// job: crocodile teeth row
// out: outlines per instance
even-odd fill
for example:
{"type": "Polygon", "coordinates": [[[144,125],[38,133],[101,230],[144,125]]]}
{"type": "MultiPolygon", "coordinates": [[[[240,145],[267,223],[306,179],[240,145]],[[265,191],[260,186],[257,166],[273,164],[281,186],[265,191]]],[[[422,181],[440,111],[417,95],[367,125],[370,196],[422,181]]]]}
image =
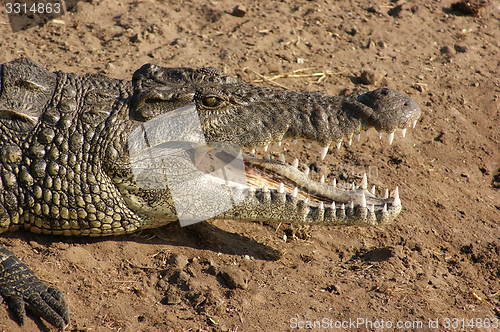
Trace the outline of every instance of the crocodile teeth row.
{"type": "MultiPolygon", "coordinates": [[[[393,194],[393,199],[392,206],[397,207],[401,205],[399,194],[399,190],[397,186],[396,187],[393,194]]],[[[366,197],[363,191],[361,194],[361,200],[360,207],[367,207],[366,197]]],[[[278,187],[277,192],[281,194],[285,193],[284,184],[281,182],[278,187]]],[[[298,188],[294,186],[294,188],[290,194],[295,199],[298,195],[298,188]]],[[[262,192],[266,193],[270,192],[268,187],[265,183],[262,188],[262,192]]],[[[383,199],[389,199],[389,192],[386,187],[385,192],[383,199]]],[[[356,186],[353,182],[350,190],[356,190],[356,186]]],[[[371,193],[375,196],[375,186],[373,186],[371,193]]],[[[350,204],[351,208],[354,208],[354,201],[351,201],[350,204]]],[[[322,181],[319,182],[324,184],[324,176],[322,176],[322,181]]],[[[334,178],[333,186],[336,187],[336,181],[334,178]]],[[[367,180],[366,179],[366,175],[365,173],[363,181],[367,180]]],[[[304,201],[305,202],[309,201],[307,197],[304,201]]],[[[335,206],[335,202],[332,202],[332,206],[335,206]]],[[[345,185],[341,189],[345,189],[345,185]]],[[[321,201],[320,204],[324,204],[321,201]]],[[[361,189],[366,189],[365,187],[361,189]]]]}
{"type": "MultiPolygon", "coordinates": [[[[328,151],[329,147],[320,147],[320,155],[322,161],[325,157],[328,151]]],[[[387,139],[389,145],[392,145],[395,136],[395,132],[390,132],[387,139]]],[[[403,128],[402,130],[401,128],[401,136],[403,139],[406,135],[407,128],[403,128]]],[[[337,149],[340,149],[342,143],[341,141],[336,143],[337,149]]],[[[418,120],[414,120],[411,125],[412,128],[415,128],[417,121],[418,120]]],[[[360,133],[359,133],[357,134],[356,135],[356,139],[359,143],[361,135],[360,133]]],[[[383,135],[383,133],[382,132],[378,132],[378,138],[381,139],[383,135]]],[[[352,143],[352,137],[348,142],[349,147],[352,143]]],[[[308,141],[307,147],[309,148],[310,147],[310,143],[308,141]]],[[[367,131],[365,131],[367,136],[368,135],[367,131]]]]}
{"type": "Polygon", "coordinates": [[[331,201],[328,205],[323,202],[311,202],[309,197],[302,199],[297,199],[298,189],[296,188],[290,193],[284,193],[284,184],[280,184],[279,189],[273,193],[264,185],[259,193],[252,187],[250,187],[250,194],[248,199],[253,200],[257,204],[265,203],[271,209],[280,209],[281,204],[296,210],[298,218],[294,222],[309,224],[323,224],[323,223],[335,225],[348,224],[360,225],[373,224],[371,225],[383,224],[390,220],[390,216],[400,210],[398,188],[395,189],[393,197],[395,201],[391,204],[385,203],[379,205],[378,211],[375,210],[375,204],[367,204],[367,200],[364,193],[361,193],[361,198],[359,202],[359,207],[355,205],[354,201],[349,201],[348,203],[331,201]]]}
{"type": "MultiPolygon", "coordinates": [[[[320,146],[320,157],[322,161],[326,156],[329,149],[328,145],[327,147],[320,146]]],[[[393,145],[392,144],[394,140],[395,134],[396,133],[392,132],[388,134],[388,136],[387,140],[389,145],[393,145]]],[[[403,128],[401,131],[401,136],[403,139],[406,135],[407,128],[403,128]]],[[[341,149],[342,141],[336,143],[336,145],[337,149],[341,149]]],[[[356,134],[356,139],[359,143],[361,134],[360,133],[356,134]]],[[[378,138],[381,139],[383,135],[383,133],[382,132],[378,132],[378,138]]],[[[416,120],[411,124],[412,128],[414,128],[416,124],[416,120]]],[[[347,142],[349,146],[352,144],[352,138],[347,142]]],[[[307,142],[307,148],[311,147],[311,142],[307,142]]]]}
{"type": "MultiPolygon", "coordinates": [[[[320,145],[320,156],[322,161],[325,158],[329,150],[329,146],[324,147],[320,145]]],[[[395,136],[395,132],[389,132],[387,140],[390,146],[392,144],[395,136]]],[[[407,128],[403,128],[401,131],[401,136],[403,139],[406,135],[407,128]]],[[[415,128],[418,120],[414,120],[411,124],[411,128],[415,128]]],[[[359,142],[361,137],[361,133],[355,134],[357,142],[359,142]]],[[[309,140],[306,143],[306,148],[311,148],[312,144],[309,140]]],[[[341,149],[342,141],[336,143],[337,149],[341,149]]],[[[264,152],[268,152],[269,144],[263,147],[264,152]]],[[[382,140],[383,132],[378,132],[378,138],[382,140]]],[[[352,136],[347,142],[349,146],[352,144],[352,136]]],[[[292,140],[293,144],[297,144],[298,140],[296,138],[292,140]]],[[[250,154],[255,155],[255,149],[252,149],[250,154]]],[[[282,146],[281,141],[278,141],[278,146],[282,146]]],[[[368,137],[368,131],[365,131],[365,132],[368,137]]]]}
{"type": "MultiPolygon", "coordinates": [[[[392,206],[397,207],[401,205],[401,202],[399,196],[399,191],[397,185],[394,191],[392,206]]],[[[366,208],[367,204],[365,193],[361,193],[361,199],[360,206],[366,208]]],[[[285,193],[284,184],[280,183],[279,187],[276,191],[281,194],[285,193]]],[[[295,199],[298,195],[298,189],[296,186],[290,194],[295,199]]],[[[265,183],[261,189],[263,193],[269,193],[270,191],[265,183]]],[[[350,201],[349,206],[354,209],[354,201],[350,201]]],[[[331,204],[331,208],[335,208],[336,204],[334,200],[331,204]]],[[[307,197],[302,201],[305,203],[309,202],[309,197],[307,197]]],[[[370,204],[370,209],[374,209],[374,204],[370,204]]],[[[320,201],[319,206],[323,207],[324,203],[320,201]]],[[[387,207],[387,203],[385,203],[384,208],[386,211],[387,207]]],[[[342,208],[344,208],[345,203],[342,203],[342,208]]]]}

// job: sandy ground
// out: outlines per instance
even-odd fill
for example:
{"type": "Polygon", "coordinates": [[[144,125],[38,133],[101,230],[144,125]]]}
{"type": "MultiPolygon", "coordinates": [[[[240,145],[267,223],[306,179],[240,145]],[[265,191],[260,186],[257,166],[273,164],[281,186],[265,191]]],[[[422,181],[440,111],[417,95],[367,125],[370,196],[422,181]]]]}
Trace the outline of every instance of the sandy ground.
{"type": "MultiPolygon", "coordinates": [[[[380,191],[399,186],[404,211],[392,225],[371,228],[313,227],[302,229],[285,225],[214,221],[207,231],[209,237],[200,239],[180,227],[167,227],[130,236],[98,239],[51,237],[19,232],[1,235],[0,241],[11,249],[45,281],[63,291],[70,303],[72,320],[71,331],[294,331],[311,321],[322,321],[324,326],[313,331],[377,331],[392,324],[393,330],[420,331],[466,330],[498,331],[500,327],[500,114],[500,2],[490,0],[477,17],[450,10],[452,1],[256,1],[244,0],[238,3],[246,11],[243,17],[232,16],[234,1],[79,1],[73,11],[44,26],[12,34],[2,7],[0,30],[0,64],[26,55],[52,71],[60,70],[79,73],[100,73],[127,80],[145,62],[167,66],[216,67],[249,83],[259,78],[251,71],[266,75],[289,73],[299,69],[301,74],[328,73],[320,81],[319,76],[277,79],[278,83],[296,90],[319,90],[333,95],[359,88],[386,86],[408,94],[422,107],[423,115],[416,128],[390,146],[372,131],[358,143],[331,151],[323,162],[319,161],[317,144],[306,150],[305,143],[270,147],[275,152],[287,150],[288,162],[297,157],[304,163],[325,166],[342,181],[359,181],[358,167],[372,167],[377,170],[368,180],[380,191]],[[359,78],[365,69],[378,73],[377,81],[364,86],[359,78]],[[364,321],[370,323],[335,329],[335,322],[364,321]],[[396,323],[408,324],[399,330],[396,323]]],[[[21,330],[4,304],[0,311],[0,331],[49,331],[46,323],[31,317],[21,330]]]]}

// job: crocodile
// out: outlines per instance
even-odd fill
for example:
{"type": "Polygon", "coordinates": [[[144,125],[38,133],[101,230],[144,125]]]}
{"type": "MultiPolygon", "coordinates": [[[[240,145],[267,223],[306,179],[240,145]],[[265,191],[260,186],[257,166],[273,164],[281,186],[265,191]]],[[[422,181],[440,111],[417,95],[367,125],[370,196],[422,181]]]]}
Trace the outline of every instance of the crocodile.
{"type": "MultiPolygon", "coordinates": [[[[142,229],[159,227],[179,220],[170,187],[141,186],[139,179],[147,170],[139,176],[134,172],[131,136],[136,135],[146,141],[148,153],[176,150],[183,168],[189,174],[203,173],[197,165],[208,150],[199,149],[196,141],[189,134],[180,139],[165,132],[150,143],[145,133],[147,123],[186,107],[196,110],[207,147],[212,146],[211,153],[225,160],[235,160],[235,155],[227,151],[235,148],[240,149],[247,184],[234,183],[234,204],[212,218],[221,219],[331,225],[381,225],[393,221],[402,210],[397,186],[391,196],[386,193],[377,198],[374,188],[368,190],[366,174],[359,185],[341,186],[335,182],[315,181],[308,176],[309,169],[299,170],[297,159],[288,164],[282,156],[274,161],[268,156],[260,159],[255,156],[255,148],[263,148],[266,152],[268,144],[288,139],[295,143],[298,138],[319,144],[321,160],[332,146],[339,146],[373,127],[380,133],[387,132],[390,144],[397,128],[404,135],[407,127],[413,127],[420,116],[420,108],[412,99],[401,93],[386,88],[356,91],[346,96],[332,96],[319,92],[298,92],[261,87],[242,82],[213,68],[169,68],[147,63],[134,73],[131,81],[110,78],[102,75],[50,72],[26,57],[0,65],[0,233],[22,229],[37,233],[71,236],[101,236],[131,233],[142,229]],[[178,149],[184,145],[189,149],[178,149]]],[[[45,284],[9,250],[2,246],[0,250],[0,293],[21,325],[26,321],[26,308],[62,331],[70,324],[69,308],[62,292],[45,284]]],[[[195,212],[219,203],[219,195],[233,183],[207,174],[202,184],[196,182],[182,186],[180,196],[190,197],[202,187],[213,188],[212,194],[201,205],[196,198],[190,200],[195,212]]],[[[161,132],[165,121],[157,121],[156,130],[161,132]]],[[[154,177],[162,172],[152,167],[150,172],[154,177]]]]}

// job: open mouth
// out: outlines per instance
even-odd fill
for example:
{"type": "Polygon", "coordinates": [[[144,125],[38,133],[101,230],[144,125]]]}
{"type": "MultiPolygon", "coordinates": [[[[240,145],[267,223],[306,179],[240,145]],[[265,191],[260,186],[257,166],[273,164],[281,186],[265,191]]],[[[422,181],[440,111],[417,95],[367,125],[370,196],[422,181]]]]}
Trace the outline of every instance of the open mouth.
{"type": "MultiPolygon", "coordinates": [[[[233,189],[246,190],[246,203],[258,210],[265,209],[264,215],[272,215],[274,211],[277,215],[286,216],[295,222],[310,224],[327,224],[378,225],[387,223],[393,220],[401,211],[401,204],[398,187],[391,192],[387,189],[382,191],[381,197],[376,197],[376,186],[369,187],[366,173],[362,177],[361,183],[338,183],[336,178],[326,178],[323,174],[318,182],[310,178],[310,167],[299,167],[298,158],[287,164],[284,154],[279,154],[277,160],[272,160],[268,149],[269,145],[260,148],[264,158],[256,158],[256,149],[243,149],[246,153],[242,154],[244,169],[244,182],[232,181],[226,177],[229,173],[237,174],[238,170],[227,168],[235,158],[236,152],[229,154],[227,150],[214,148],[214,144],[210,144],[210,153],[206,153],[198,154],[198,162],[194,162],[198,170],[213,175],[213,163],[214,159],[225,168],[226,185],[233,189]]],[[[320,159],[324,160],[329,148],[320,147],[320,159]]],[[[394,131],[387,134],[387,143],[392,144],[395,137],[394,131]]],[[[296,144],[298,139],[284,139],[285,144],[296,144]]],[[[398,133],[400,137],[405,138],[407,126],[398,133]]],[[[417,120],[411,120],[408,127],[415,127],[417,120]]],[[[354,134],[355,139],[359,142],[360,134],[354,134]]],[[[331,146],[341,147],[341,141],[331,146]]],[[[383,133],[379,132],[377,137],[382,138],[383,133]]],[[[310,147],[312,143],[307,142],[305,146],[310,147]]],[[[346,144],[351,145],[352,141],[348,140],[346,144]]],[[[213,181],[222,182],[211,177],[213,181]]],[[[277,143],[282,146],[282,141],[277,143]]]]}
{"type": "MultiPolygon", "coordinates": [[[[386,188],[380,197],[376,197],[376,186],[368,186],[367,175],[363,174],[361,183],[338,183],[336,178],[326,178],[323,174],[318,182],[309,177],[310,167],[299,169],[299,162],[297,158],[290,163],[286,162],[284,154],[279,154],[278,160],[272,160],[267,145],[263,149],[264,159],[255,158],[256,149],[248,149],[243,156],[247,181],[256,198],[264,202],[268,196],[270,204],[281,202],[281,204],[299,204],[309,208],[310,222],[328,223],[328,219],[336,218],[336,224],[383,224],[400,212],[401,208],[398,186],[391,192],[386,188]]],[[[320,160],[324,159],[329,149],[328,147],[320,147],[320,160]]],[[[387,143],[392,144],[396,133],[392,132],[387,134],[387,143]]],[[[400,137],[406,137],[406,127],[400,130],[400,137]]],[[[287,139],[282,141],[297,144],[297,139],[287,139]]],[[[411,120],[409,127],[414,128],[418,120],[411,120]]],[[[361,136],[359,133],[352,136],[359,142],[361,136]]],[[[342,141],[332,145],[340,149],[342,141]]],[[[379,132],[377,137],[382,138],[383,133],[379,132]]],[[[346,144],[351,145],[353,140],[348,140],[346,144]]],[[[306,146],[310,147],[311,143],[307,141],[306,146]]],[[[279,146],[282,142],[278,142],[279,146]]]]}

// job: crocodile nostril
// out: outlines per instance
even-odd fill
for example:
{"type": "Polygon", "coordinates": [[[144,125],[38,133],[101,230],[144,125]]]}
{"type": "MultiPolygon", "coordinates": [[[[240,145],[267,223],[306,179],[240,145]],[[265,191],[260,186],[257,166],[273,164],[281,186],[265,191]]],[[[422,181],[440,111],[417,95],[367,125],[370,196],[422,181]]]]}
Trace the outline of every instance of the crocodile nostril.
{"type": "Polygon", "coordinates": [[[403,105],[407,107],[408,106],[408,102],[404,102],[404,104],[403,105]]]}

